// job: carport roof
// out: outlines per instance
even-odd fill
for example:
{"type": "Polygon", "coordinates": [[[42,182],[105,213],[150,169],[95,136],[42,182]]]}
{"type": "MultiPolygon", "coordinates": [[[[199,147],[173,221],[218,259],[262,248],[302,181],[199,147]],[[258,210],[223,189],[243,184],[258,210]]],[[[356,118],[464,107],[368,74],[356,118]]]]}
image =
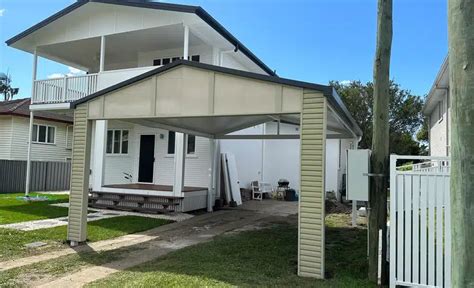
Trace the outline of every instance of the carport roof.
{"type": "Polygon", "coordinates": [[[74,108],[78,105],[89,101],[95,98],[125,87],[132,84],[150,77],[156,75],[163,73],[173,68],[180,66],[188,66],[231,75],[259,80],[274,83],[313,90],[322,92],[336,112],[346,123],[353,132],[358,136],[362,136],[362,131],[346,107],[334,88],[330,86],[288,79],[275,76],[271,76],[239,70],[233,69],[196,62],[184,60],[178,60],[169,64],[157,68],[104,89],[76,101],[71,104],[71,107],[74,108]]]}

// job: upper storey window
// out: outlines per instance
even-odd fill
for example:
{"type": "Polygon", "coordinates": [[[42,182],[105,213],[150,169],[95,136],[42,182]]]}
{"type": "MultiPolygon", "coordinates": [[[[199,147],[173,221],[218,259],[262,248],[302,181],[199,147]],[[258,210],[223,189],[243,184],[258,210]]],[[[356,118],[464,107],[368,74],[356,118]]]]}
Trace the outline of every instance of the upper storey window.
{"type": "MultiPolygon", "coordinates": [[[[153,62],[153,66],[157,66],[166,65],[172,62],[176,61],[180,59],[183,59],[183,57],[171,57],[167,58],[162,58],[154,59],[153,62]]],[[[191,55],[193,56],[189,56],[188,59],[189,60],[196,62],[200,62],[200,55],[191,55]]]]}

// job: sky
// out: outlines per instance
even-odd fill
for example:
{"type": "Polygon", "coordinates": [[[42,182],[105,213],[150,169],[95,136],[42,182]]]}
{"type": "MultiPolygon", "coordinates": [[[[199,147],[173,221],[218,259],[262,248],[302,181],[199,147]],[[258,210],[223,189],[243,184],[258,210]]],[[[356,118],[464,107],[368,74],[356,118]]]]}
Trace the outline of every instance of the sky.
{"type": "MultiPolygon", "coordinates": [[[[215,18],[281,77],[327,85],[330,80],[344,81],[357,80],[364,82],[372,81],[376,33],[377,0],[177,0],[168,2],[201,6],[215,18]]],[[[403,87],[422,97],[427,94],[447,53],[447,0],[393,0],[393,36],[390,77],[403,87]]],[[[32,55],[6,46],[5,41],[76,1],[72,0],[0,0],[0,72],[9,73],[13,79],[13,85],[20,88],[19,98],[30,97],[32,80],[32,55]]],[[[53,74],[73,74],[78,71],[45,59],[39,59],[37,79],[44,79],[53,74]]]]}

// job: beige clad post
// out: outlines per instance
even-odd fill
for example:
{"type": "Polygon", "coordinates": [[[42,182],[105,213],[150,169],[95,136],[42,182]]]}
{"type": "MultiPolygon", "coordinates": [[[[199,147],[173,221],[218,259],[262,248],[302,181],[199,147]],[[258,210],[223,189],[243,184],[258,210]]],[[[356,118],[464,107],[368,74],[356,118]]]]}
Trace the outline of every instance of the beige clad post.
{"type": "Polygon", "coordinates": [[[71,246],[74,246],[81,242],[86,241],[87,233],[87,215],[88,197],[89,179],[90,159],[91,137],[92,125],[88,118],[88,103],[77,106],[74,112],[74,122],[73,137],[71,189],[69,201],[70,205],[69,212],[68,233],[67,238],[70,242],[71,246]]]}
{"type": "Polygon", "coordinates": [[[306,277],[324,278],[324,214],[324,179],[326,127],[326,118],[327,110],[325,97],[319,93],[305,93],[303,97],[301,132],[301,187],[299,203],[299,229],[298,252],[298,275],[306,277]]]}

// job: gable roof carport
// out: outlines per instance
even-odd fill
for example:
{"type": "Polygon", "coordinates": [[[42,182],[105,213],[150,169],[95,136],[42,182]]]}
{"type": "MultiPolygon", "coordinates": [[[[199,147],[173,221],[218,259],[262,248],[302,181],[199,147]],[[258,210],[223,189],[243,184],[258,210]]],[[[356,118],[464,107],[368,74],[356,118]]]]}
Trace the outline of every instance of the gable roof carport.
{"type": "MultiPolygon", "coordinates": [[[[301,177],[299,207],[298,274],[302,276],[324,278],[324,199],[325,143],[326,138],[349,138],[356,139],[361,136],[361,131],[332,87],[263,75],[182,60],[153,70],[84,98],[73,103],[75,121],[68,235],[68,241],[83,242],[86,238],[86,219],[92,122],[98,120],[121,120],[140,124],[145,126],[161,128],[212,138],[224,138],[228,133],[275,119],[300,124],[301,154],[300,169],[301,177]]],[[[293,138],[295,135],[272,135],[278,138],[293,138]]]]}

